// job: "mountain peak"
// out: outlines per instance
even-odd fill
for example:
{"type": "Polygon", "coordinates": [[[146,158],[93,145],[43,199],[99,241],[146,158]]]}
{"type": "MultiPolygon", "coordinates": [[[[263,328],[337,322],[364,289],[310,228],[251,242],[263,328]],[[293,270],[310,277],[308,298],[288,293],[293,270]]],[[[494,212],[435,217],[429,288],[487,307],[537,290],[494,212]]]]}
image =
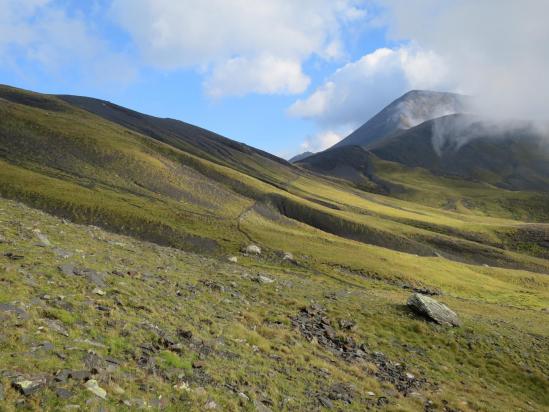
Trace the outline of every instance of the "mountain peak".
{"type": "Polygon", "coordinates": [[[392,102],[350,135],[338,143],[333,147],[340,147],[350,145],[359,145],[365,147],[390,135],[400,130],[405,130],[431,119],[451,114],[466,112],[468,104],[468,97],[454,93],[423,90],[411,90],[392,102]]]}

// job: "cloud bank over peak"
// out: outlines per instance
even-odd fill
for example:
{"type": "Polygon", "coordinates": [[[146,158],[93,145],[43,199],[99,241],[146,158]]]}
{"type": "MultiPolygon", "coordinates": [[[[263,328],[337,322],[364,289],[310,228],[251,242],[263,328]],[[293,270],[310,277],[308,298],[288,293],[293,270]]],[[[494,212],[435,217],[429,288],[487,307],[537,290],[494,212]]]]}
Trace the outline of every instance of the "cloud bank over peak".
{"type": "Polygon", "coordinates": [[[448,69],[447,77],[464,92],[475,96],[482,112],[492,117],[510,117],[532,119],[545,121],[549,120],[547,105],[549,98],[549,82],[546,77],[549,70],[549,27],[546,20],[549,13],[549,2],[545,0],[516,1],[512,0],[471,0],[451,1],[425,0],[415,1],[412,8],[407,0],[381,0],[386,7],[391,36],[397,39],[412,39],[426,49],[435,53],[445,61],[448,69]]]}

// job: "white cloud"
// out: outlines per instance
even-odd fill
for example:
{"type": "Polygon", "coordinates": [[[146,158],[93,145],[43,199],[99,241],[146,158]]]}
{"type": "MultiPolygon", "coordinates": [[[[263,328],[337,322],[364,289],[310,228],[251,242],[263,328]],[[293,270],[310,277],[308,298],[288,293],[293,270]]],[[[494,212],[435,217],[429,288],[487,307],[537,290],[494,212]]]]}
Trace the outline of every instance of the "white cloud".
{"type": "Polygon", "coordinates": [[[328,130],[309,137],[302,143],[300,147],[302,152],[310,151],[311,152],[317,152],[322,151],[334,145],[344,138],[346,135],[329,130],[328,130]]]}
{"type": "Polygon", "coordinates": [[[88,22],[81,15],[69,16],[63,8],[51,0],[0,0],[0,64],[18,71],[25,76],[29,75],[21,68],[33,64],[56,78],[68,73],[72,76],[102,84],[116,82],[129,82],[136,74],[126,56],[112,51],[106,41],[92,31],[88,22]]]}
{"type": "Polygon", "coordinates": [[[130,35],[148,63],[161,69],[202,68],[207,76],[205,83],[209,93],[216,95],[239,95],[247,92],[270,93],[299,93],[305,88],[309,81],[303,73],[300,65],[313,55],[328,59],[342,56],[341,30],[343,26],[364,17],[364,12],[359,6],[362,0],[264,0],[260,1],[244,0],[203,0],[198,2],[190,0],[113,0],[112,11],[115,18],[130,35]]]}
{"type": "Polygon", "coordinates": [[[429,0],[380,0],[387,8],[387,19],[393,37],[399,39],[412,39],[426,49],[435,53],[447,63],[449,79],[463,91],[476,96],[483,111],[490,115],[543,120],[549,120],[547,105],[549,98],[549,83],[546,78],[549,71],[549,26],[546,21],[549,14],[549,0],[518,1],[514,0],[469,0],[451,1],[429,0]]]}
{"type": "Polygon", "coordinates": [[[261,93],[265,94],[282,93],[294,94],[303,92],[309,84],[309,78],[302,72],[300,63],[297,61],[280,59],[266,54],[255,59],[241,58],[234,58],[216,66],[205,84],[206,91],[210,96],[219,97],[226,95],[243,95],[249,92],[261,93]]]}
{"type": "Polygon", "coordinates": [[[397,97],[411,89],[437,88],[446,83],[446,65],[434,52],[427,52],[412,46],[392,50],[387,48],[378,49],[354,62],[347,64],[338,70],[307,98],[298,100],[288,109],[291,116],[313,119],[322,127],[340,133],[354,129],[363,123],[397,97]]]}

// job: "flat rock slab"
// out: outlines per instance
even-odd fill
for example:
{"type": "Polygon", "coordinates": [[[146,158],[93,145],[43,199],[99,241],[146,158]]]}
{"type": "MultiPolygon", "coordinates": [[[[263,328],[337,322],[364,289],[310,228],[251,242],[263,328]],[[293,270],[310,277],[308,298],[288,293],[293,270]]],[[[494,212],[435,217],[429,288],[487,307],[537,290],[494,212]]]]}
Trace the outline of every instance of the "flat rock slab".
{"type": "Polygon", "coordinates": [[[414,293],[408,300],[407,305],[417,313],[426,317],[440,324],[455,326],[460,326],[460,321],[456,313],[454,312],[445,305],[428,296],[417,293],[414,293]]]}

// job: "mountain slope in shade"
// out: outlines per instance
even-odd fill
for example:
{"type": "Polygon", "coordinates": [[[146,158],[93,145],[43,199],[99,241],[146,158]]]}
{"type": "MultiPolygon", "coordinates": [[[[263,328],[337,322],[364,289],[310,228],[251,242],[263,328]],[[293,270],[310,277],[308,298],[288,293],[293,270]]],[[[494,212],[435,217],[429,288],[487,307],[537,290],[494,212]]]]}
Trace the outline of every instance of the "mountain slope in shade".
{"type": "Polygon", "coordinates": [[[288,162],[271,154],[227,138],[205,129],[175,119],[154,117],[105,101],[88,97],[66,95],[56,96],[74,106],[78,107],[110,121],[192,154],[216,163],[230,167],[273,184],[280,185],[287,179],[291,178],[288,167],[288,162]]]}
{"type": "Polygon", "coordinates": [[[541,134],[529,124],[498,125],[486,123],[471,115],[450,115],[427,121],[415,127],[398,133],[375,143],[369,148],[370,152],[382,159],[397,162],[410,167],[422,167],[434,173],[482,181],[507,189],[520,190],[549,191],[549,138],[541,134]]]}
{"type": "Polygon", "coordinates": [[[300,154],[294,156],[288,160],[289,163],[293,163],[292,164],[302,160],[310,156],[314,155],[314,153],[309,151],[307,151],[300,154]]]}
{"type": "Polygon", "coordinates": [[[467,111],[468,97],[452,93],[414,90],[405,94],[391,103],[351,134],[332,147],[339,147],[356,145],[366,147],[374,142],[399,131],[408,129],[428,120],[447,115],[467,111]]]}
{"type": "Polygon", "coordinates": [[[371,154],[360,146],[353,145],[333,148],[313,155],[301,160],[295,163],[301,166],[316,173],[327,175],[349,181],[361,188],[370,189],[374,188],[373,182],[371,154]]]}

